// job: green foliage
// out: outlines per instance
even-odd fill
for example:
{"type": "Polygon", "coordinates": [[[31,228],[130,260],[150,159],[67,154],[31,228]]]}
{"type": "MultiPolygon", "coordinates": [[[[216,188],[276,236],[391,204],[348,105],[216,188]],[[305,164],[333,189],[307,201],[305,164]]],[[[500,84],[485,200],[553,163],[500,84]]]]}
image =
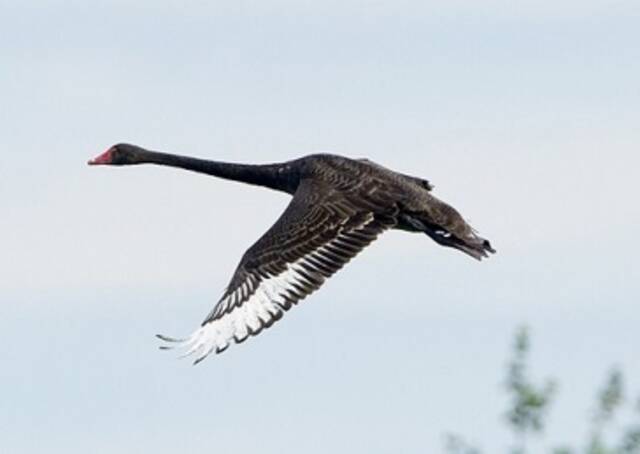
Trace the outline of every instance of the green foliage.
{"type": "Polygon", "coordinates": [[[613,369],[610,373],[608,378],[604,386],[600,391],[597,398],[597,404],[592,423],[591,439],[586,450],[587,454],[612,454],[617,451],[608,448],[604,440],[603,434],[607,427],[613,420],[617,411],[620,407],[623,401],[624,389],[622,374],[618,369],[613,369]]]}
{"type": "Polygon", "coordinates": [[[568,447],[556,447],[558,448],[554,448],[552,452],[554,454],[575,454],[575,451],[568,447]]]}
{"type": "Polygon", "coordinates": [[[543,385],[539,386],[533,383],[529,377],[527,363],[530,347],[529,335],[527,327],[521,327],[516,334],[512,358],[509,364],[506,384],[511,400],[511,404],[507,414],[508,422],[520,441],[514,452],[522,453],[526,452],[525,443],[527,435],[542,432],[544,427],[544,419],[552,401],[556,386],[550,379],[543,385]]]}
{"type": "MultiPolygon", "coordinates": [[[[528,368],[530,348],[530,337],[527,327],[520,327],[516,333],[511,358],[508,364],[505,384],[510,403],[506,413],[507,425],[516,440],[509,454],[527,454],[527,448],[531,437],[543,437],[546,419],[556,394],[557,387],[554,381],[546,380],[541,384],[537,384],[532,381],[528,368]]],[[[635,422],[618,431],[617,437],[611,433],[613,422],[626,404],[623,373],[615,367],[609,373],[603,387],[597,394],[596,405],[591,421],[591,430],[584,449],[562,446],[549,449],[550,454],[640,454],[640,398],[635,407],[635,422]],[[618,442],[608,442],[610,438],[617,438],[618,442]]],[[[464,441],[463,437],[449,434],[446,440],[446,451],[450,454],[483,454],[480,449],[464,441]]]]}
{"type": "Polygon", "coordinates": [[[461,437],[455,435],[449,434],[446,438],[446,449],[448,453],[455,454],[481,454],[480,450],[464,441],[461,437]]]}
{"type": "Polygon", "coordinates": [[[613,369],[610,373],[605,387],[601,390],[598,396],[598,400],[599,404],[594,419],[598,425],[603,425],[611,420],[622,402],[624,397],[624,388],[622,374],[618,369],[613,369]]]}

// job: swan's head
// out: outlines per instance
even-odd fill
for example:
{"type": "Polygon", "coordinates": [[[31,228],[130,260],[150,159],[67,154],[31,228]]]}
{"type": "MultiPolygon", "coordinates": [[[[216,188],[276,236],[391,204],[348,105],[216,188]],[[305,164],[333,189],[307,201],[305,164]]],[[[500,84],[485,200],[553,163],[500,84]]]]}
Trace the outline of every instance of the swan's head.
{"type": "Polygon", "coordinates": [[[139,163],[139,152],[145,150],[140,147],[134,145],[121,143],[111,147],[101,154],[87,163],[90,165],[126,165],[139,163]]]}

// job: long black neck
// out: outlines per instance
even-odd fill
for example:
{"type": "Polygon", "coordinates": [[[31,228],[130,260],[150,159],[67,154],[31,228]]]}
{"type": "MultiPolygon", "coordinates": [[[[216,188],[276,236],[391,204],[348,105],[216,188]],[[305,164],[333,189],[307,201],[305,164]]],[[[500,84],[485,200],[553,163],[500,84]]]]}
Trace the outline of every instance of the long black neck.
{"type": "Polygon", "coordinates": [[[299,178],[295,169],[290,163],[285,163],[261,165],[252,165],[220,162],[141,149],[136,151],[135,163],[148,163],[180,168],[222,178],[266,187],[293,194],[298,186],[299,178]]]}

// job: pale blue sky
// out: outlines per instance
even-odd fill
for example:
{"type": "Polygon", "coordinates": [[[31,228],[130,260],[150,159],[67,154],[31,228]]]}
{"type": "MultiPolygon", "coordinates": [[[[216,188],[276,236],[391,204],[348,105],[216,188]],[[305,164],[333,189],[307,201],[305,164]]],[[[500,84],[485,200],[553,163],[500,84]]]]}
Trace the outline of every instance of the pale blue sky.
{"type": "Polygon", "coordinates": [[[443,432],[459,431],[494,453],[510,442],[499,424],[505,404],[500,386],[511,337],[516,326],[527,322],[533,329],[536,376],[555,375],[562,384],[549,439],[568,443],[582,438],[593,392],[612,363],[625,369],[630,388],[640,391],[640,274],[637,263],[640,208],[637,201],[640,136],[640,3],[633,1],[494,1],[480,2],[136,2],[0,2],[0,153],[0,327],[4,342],[0,380],[0,440],[8,453],[168,453],[197,451],[243,453],[440,453],[443,432]],[[155,333],[188,334],[218,298],[244,250],[276,219],[289,197],[273,192],[166,168],[88,168],[85,161],[119,141],[215,159],[252,162],[280,161],[323,150],[371,160],[433,181],[437,195],[457,206],[500,252],[481,264],[417,235],[389,232],[271,330],[196,367],[156,350],[155,333]]]}

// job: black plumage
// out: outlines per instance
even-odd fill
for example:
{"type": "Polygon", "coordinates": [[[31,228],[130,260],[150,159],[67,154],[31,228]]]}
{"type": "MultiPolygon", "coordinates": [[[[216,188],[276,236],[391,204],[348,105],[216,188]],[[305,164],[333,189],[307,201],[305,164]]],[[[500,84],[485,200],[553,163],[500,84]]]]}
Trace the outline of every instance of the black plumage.
{"type": "Polygon", "coordinates": [[[112,147],[88,164],[127,165],[150,163],[182,168],[224,178],[262,186],[292,194],[292,200],[275,224],[244,254],[224,294],[197,330],[189,338],[180,340],[158,335],[162,340],[181,343],[187,347],[187,354],[195,354],[197,363],[213,351],[222,352],[233,341],[238,343],[270,326],[295,304],[317,289],[331,276],[386,230],[391,229],[425,233],[439,244],[457,249],[479,260],[495,252],[488,241],[477,234],[455,209],[432,195],[432,186],[427,180],[395,172],[365,159],[356,160],[330,154],[317,154],[278,164],[258,165],[231,164],[150,151],[130,144],[120,144],[112,147]]]}

